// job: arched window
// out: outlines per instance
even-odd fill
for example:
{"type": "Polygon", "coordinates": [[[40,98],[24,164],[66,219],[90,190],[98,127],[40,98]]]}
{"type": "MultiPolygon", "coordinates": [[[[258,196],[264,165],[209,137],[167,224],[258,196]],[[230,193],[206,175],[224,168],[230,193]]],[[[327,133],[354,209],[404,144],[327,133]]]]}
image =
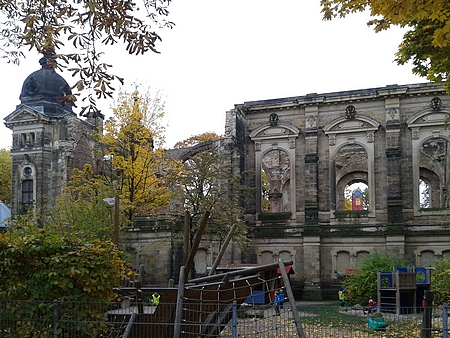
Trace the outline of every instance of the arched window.
{"type": "Polygon", "coordinates": [[[370,211],[369,173],[369,163],[368,154],[366,148],[358,144],[347,144],[338,150],[335,157],[336,189],[336,210],[343,211],[370,211]]]}
{"type": "Polygon", "coordinates": [[[21,212],[27,212],[33,205],[36,201],[36,191],[35,183],[36,171],[35,166],[31,163],[26,163],[20,166],[21,179],[19,182],[17,198],[18,200],[18,205],[20,205],[21,212]]]}
{"type": "Polygon", "coordinates": [[[22,181],[22,197],[21,199],[22,205],[27,206],[28,206],[33,203],[34,199],[33,182],[34,181],[29,179],[27,180],[22,181]]]}
{"type": "Polygon", "coordinates": [[[449,199],[447,194],[449,177],[448,179],[450,163],[448,156],[449,143],[446,139],[440,138],[431,138],[426,141],[420,146],[419,159],[419,200],[420,209],[431,208],[445,208],[449,206],[449,199]]]}
{"type": "Polygon", "coordinates": [[[289,156],[284,150],[271,150],[265,154],[262,160],[261,166],[262,176],[261,188],[262,196],[262,208],[263,212],[277,213],[278,212],[290,211],[290,163],[289,156]]]}
{"type": "MultiPolygon", "coordinates": [[[[345,188],[353,182],[363,182],[368,186],[366,202],[375,201],[375,136],[380,126],[380,122],[361,114],[360,112],[354,111],[352,106],[347,106],[346,115],[329,122],[323,129],[328,138],[329,148],[331,194],[330,199],[330,209],[332,218],[339,217],[350,214],[345,209],[345,188]]],[[[362,212],[372,219],[375,217],[375,203],[366,204],[367,209],[362,212]]]]}
{"type": "Polygon", "coordinates": [[[448,113],[445,107],[441,106],[437,110],[435,105],[439,100],[433,98],[429,108],[419,111],[405,122],[411,130],[413,179],[414,185],[413,194],[414,216],[423,216],[428,217],[427,211],[431,211],[435,216],[439,213],[437,209],[443,209],[443,215],[448,211],[444,210],[450,206],[450,199],[448,196],[448,190],[450,158],[448,154],[450,135],[450,131],[445,127],[447,123],[448,113]]]}
{"type": "Polygon", "coordinates": [[[296,177],[294,169],[296,154],[296,140],[300,132],[298,128],[292,125],[284,123],[278,119],[276,114],[270,114],[270,124],[264,123],[250,133],[250,137],[254,144],[255,168],[256,188],[257,188],[255,209],[258,218],[266,213],[284,213],[291,218],[295,218],[296,197],[295,184],[296,177]]]}

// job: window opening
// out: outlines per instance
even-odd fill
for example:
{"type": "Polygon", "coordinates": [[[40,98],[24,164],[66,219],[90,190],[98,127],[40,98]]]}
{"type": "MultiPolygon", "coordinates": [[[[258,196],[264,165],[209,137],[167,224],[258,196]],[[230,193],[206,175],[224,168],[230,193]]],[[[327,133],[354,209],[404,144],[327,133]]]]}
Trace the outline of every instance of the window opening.
{"type": "Polygon", "coordinates": [[[369,192],[367,184],[363,182],[358,182],[356,183],[352,183],[348,184],[345,188],[344,195],[344,204],[345,210],[369,210],[369,192]]]}
{"type": "Polygon", "coordinates": [[[419,182],[420,202],[420,208],[429,208],[431,207],[430,194],[431,189],[430,188],[430,183],[420,178],[419,182]]]}
{"type": "Polygon", "coordinates": [[[290,164],[289,155],[285,152],[281,150],[272,150],[265,154],[262,160],[261,168],[262,172],[261,178],[262,209],[263,213],[273,213],[290,211],[290,164]]]}
{"type": "Polygon", "coordinates": [[[448,157],[449,142],[445,139],[439,137],[430,139],[423,143],[420,148],[419,157],[420,178],[418,183],[419,195],[419,199],[418,203],[420,208],[446,208],[450,206],[447,191],[448,191],[450,158],[448,157]]]}
{"type": "Polygon", "coordinates": [[[22,183],[22,204],[24,205],[28,205],[32,204],[34,200],[33,191],[33,180],[27,179],[29,180],[23,180],[22,183]]]}

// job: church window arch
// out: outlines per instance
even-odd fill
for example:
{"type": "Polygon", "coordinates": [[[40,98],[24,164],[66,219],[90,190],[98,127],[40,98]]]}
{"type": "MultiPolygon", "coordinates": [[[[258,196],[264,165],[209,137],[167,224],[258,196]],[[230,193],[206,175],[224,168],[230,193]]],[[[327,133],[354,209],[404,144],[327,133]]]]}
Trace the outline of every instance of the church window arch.
{"type": "MultiPolygon", "coordinates": [[[[381,123],[371,118],[359,114],[352,119],[342,116],[332,121],[324,127],[324,132],[328,136],[330,160],[330,182],[331,186],[330,193],[330,214],[332,218],[336,218],[336,211],[345,211],[345,187],[354,182],[360,182],[367,186],[367,192],[366,201],[375,201],[375,173],[374,164],[375,150],[374,145],[375,135],[381,123]]],[[[368,217],[375,217],[375,202],[367,204],[367,211],[368,217]]]]}
{"type": "Polygon", "coordinates": [[[295,170],[290,170],[295,167],[295,154],[296,140],[300,132],[298,128],[290,124],[281,122],[271,114],[269,123],[262,124],[251,133],[250,137],[254,143],[255,168],[256,188],[256,217],[259,218],[264,214],[271,213],[284,213],[290,217],[295,218],[296,195],[295,192],[295,170]]]}
{"type": "Polygon", "coordinates": [[[33,163],[30,163],[27,159],[19,168],[19,175],[20,175],[18,192],[20,192],[17,197],[19,199],[18,203],[21,207],[21,212],[27,212],[34,204],[36,200],[36,168],[33,163]]]}
{"type": "Polygon", "coordinates": [[[261,185],[262,197],[261,195],[262,204],[261,208],[263,213],[269,213],[290,212],[290,161],[288,153],[281,149],[267,151],[264,155],[261,162],[261,185]]]}
{"type": "MultiPolygon", "coordinates": [[[[358,211],[363,210],[373,212],[370,202],[373,189],[370,189],[373,180],[370,180],[371,171],[374,172],[370,164],[374,162],[369,156],[369,150],[367,146],[358,142],[347,142],[338,147],[333,157],[335,188],[335,194],[334,198],[336,211],[358,211]]],[[[374,199],[372,195],[372,202],[374,199]]]]}
{"type": "Polygon", "coordinates": [[[424,140],[419,147],[419,178],[417,190],[419,188],[418,200],[420,210],[421,209],[432,208],[445,208],[449,206],[448,190],[449,178],[450,159],[448,155],[449,146],[449,142],[447,139],[440,137],[435,137],[424,140]]]}
{"type": "Polygon", "coordinates": [[[426,213],[431,211],[434,213],[439,212],[437,209],[449,208],[450,204],[450,199],[448,195],[449,181],[450,158],[447,155],[449,147],[450,135],[450,131],[445,128],[446,120],[449,112],[441,106],[437,110],[435,104],[437,101],[433,99],[429,107],[418,112],[406,121],[411,133],[412,151],[412,171],[414,185],[413,194],[414,216],[426,215],[426,213]]]}

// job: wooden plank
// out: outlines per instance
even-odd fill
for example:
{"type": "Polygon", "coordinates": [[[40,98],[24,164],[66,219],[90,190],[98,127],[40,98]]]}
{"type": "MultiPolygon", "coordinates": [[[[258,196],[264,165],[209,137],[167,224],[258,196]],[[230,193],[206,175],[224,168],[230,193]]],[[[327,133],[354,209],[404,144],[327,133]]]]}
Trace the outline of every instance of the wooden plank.
{"type": "MultiPolygon", "coordinates": [[[[245,276],[254,274],[260,272],[278,269],[279,263],[273,263],[271,264],[263,265],[255,267],[245,268],[234,271],[230,271],[226,273],[231,277],[236,276],[245,276]]],[[[217,274],[215,275],[207,276],[194,279],[188,280],[187,284],[196,283],[200,283],[212,281],[217,280],[224,278],[224,274],[217,274]]],[[[286,261],[284,263],[285,266],[289,266],[293,264],[292,260],[286,261]]]]}
{"type": "Polygon", "coordinates": [[[194,240],[193,246],[190,253],[186,263],[185,266],[185,279],[187,279],[193,264],[194,258],[200,242],[202,238],[204,230],[205,230],[208,219],[209,219],[210,213],[209,211],[206,211],[203,218],[194,240]]]}
{"type": "Polygon", "coordinates": [[[233,225],[228,234],[217,257],[213,265],[209,274],[210,275],[214,275],[217,267],[221,260],[224,254],[233,235],[237,227],[237,224],[233,224],[233,225]]]}
{"type": "Polygon", "coordinates": [[[296,305],[295,300],[290,283],[290,281],[286,272],[285,264],[280,259],[279,264],[279,266],[281,274],[282,275],[287,294],[296,326],[297,330],[297,332],[300,338],[306,338],[306,336],[303,330],[299,314],[296,305]]]}
{"type": "Polygon", "coordinates": [[[190,228],[190,215],[188,211],[185,211],[184,218],[184,239],[183,258],[183,265],[186,265],[188,258],[189,252],[189,248],[190,228]]]}

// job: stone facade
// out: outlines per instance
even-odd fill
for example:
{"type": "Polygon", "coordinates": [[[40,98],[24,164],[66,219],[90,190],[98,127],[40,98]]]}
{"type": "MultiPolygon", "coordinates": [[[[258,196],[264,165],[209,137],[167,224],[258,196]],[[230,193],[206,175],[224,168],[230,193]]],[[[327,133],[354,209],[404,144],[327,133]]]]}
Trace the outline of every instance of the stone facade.
{"type": "Polygon", "coordinates": [[[440,86],[428,83],[349,91],[249,102],[238,104],[227,113],[226,136],[231,142],[237,142],[243,165],[240,170],[254,170],[255,176],[246,183],[256,188],[255,199],[247,202],[245,219],[255,235],[254,246],[258,264],[267,263],[286,258],[293,259],[295,273],[291,278],[293,285],[302,290],[304,298],[322,298],[328,289],[332,289],[350,269],[356,268],[364,256],[372,251],[387,252],[407,259],[416,265],[429,265],[435,258],[450,257],[450,234],[447,225],[450,212],[448,208],[449,198],[447,193],[449,161],[447,154],[450,132],[445,126],[447,115],[450,111],[450,98],[440,86]],[[344,190],[353,183],[360,183],[366,185],[368,203],[364,211],[345,210],[344,190]],[[424,198],[419,182],[427,186],[428,196],[424,198]]]}
{"type": "Polygon", "coordinates": [[[95,150],[98,146],[92,136],[103,124],[103,118],[88,118],[84,120],[79,119],[73,111],[71,102],[63,103],[62,97],[71,95],[70,88],[65,80],[53,70],[46,67],[46,61],[45,56],[41,61],[42,68],[29,76],[25,79],[20,97],[21,102],[14,112],[5,117],[4,121],[6,126],[12,130],[13,137],[11,152],[13,162],[12,189],[12,198],[11,205],[13,213],[21,212],[32,205],[37,208],[44,211],[54,206],[56,199],[63,191],[74,168],[82,169],[85,164],[91,164],[95,171],[98,161],[94,158],[95,150]]]}

